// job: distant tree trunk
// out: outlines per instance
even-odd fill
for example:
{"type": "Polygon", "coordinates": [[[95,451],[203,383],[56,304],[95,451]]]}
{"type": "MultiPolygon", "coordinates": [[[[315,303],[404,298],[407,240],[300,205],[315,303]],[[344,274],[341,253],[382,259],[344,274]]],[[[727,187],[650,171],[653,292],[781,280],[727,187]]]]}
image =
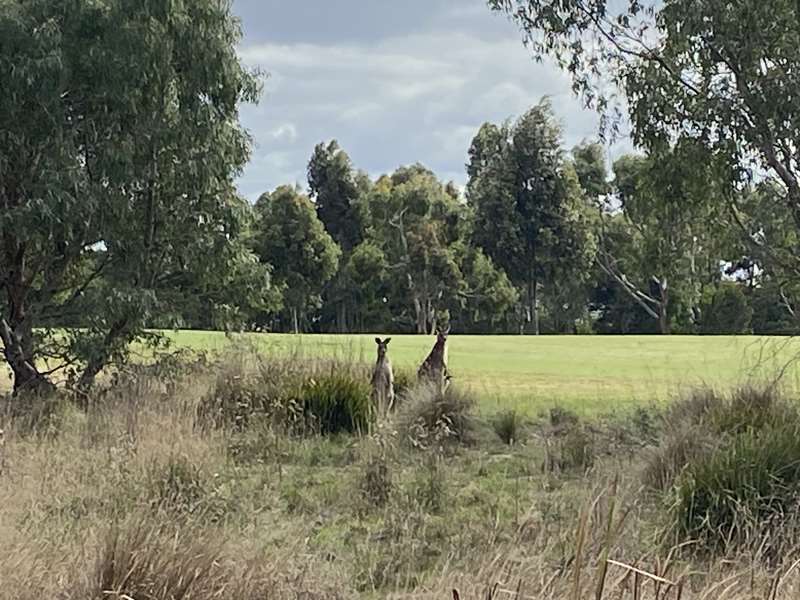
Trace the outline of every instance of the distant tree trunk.
{"type": "Polygon", "coordinates": [[[291,312],[293,332],[295,334],[300,334],[298,315],[298,311],[296,307],[292,307],[291,312]]]}
{"type": "Polygon", "coordinates": [[[659,290],[660,296],[658,305],[659,325],[661,334],[668,335],[672,332],[668,315],[669,297],[669,289],[668,291],[666,279],[659,281],[659,290]]]}
{"type": "Polygon", "coordinates": [[[420,299],[415,296],[414,299],[414,303],[416,326],[416,334],[427,334],[427,312],[420,299]]]}
{"type": "Polygon", "coordinates": [[[532,288],[532,307],[533,327],[533,331],[534,335],[540,335],[539,311],[538,292],[538,279],[534,277],[532,288]]]}
{"type": "Polygon", "coordinates": [[[539,335],[540,331],[539,324],[538,285],[538,279],[531,267],[528,272],[528,277],[526,295],[525,319],[520,328],[520,334],[526,333],[525,321],[531,324],[533,335],[539,335]]]}
{"type": "Polygon", "coordinates": [[[26,290],[25,277],[26,265],[25,244],[17,241],[9,235],[4,240],[4,260],[5,284],[8,306],[8,321],[4,316],[0,316],[0,338],[3,342],[5,358],[12,371],[14,380],[13,387],[15,394],[22,391],[48,391],[53,387],[49,380],[36,369],[35,362],[32,324],[26,310],[26,290]]]}
{"type": "Polygon", "coordinates": [[[348,333],[347,312],[347,304],[346,300],[342,300],[337,307],[337,328],[339,333],[348,333]]]}

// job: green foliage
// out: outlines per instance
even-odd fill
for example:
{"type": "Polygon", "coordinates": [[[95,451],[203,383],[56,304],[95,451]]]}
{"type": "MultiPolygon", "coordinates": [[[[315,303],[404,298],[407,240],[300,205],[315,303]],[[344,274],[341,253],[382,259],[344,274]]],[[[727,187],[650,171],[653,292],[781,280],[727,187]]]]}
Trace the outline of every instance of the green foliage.
{"type": "Polygon", "coordinates": [[[573,166],[581,188],[589,201],[598,202],[603,195],[607,194],[611,191],[611,187],[607,181],[608,177],[605,152],[603,145],[596,142],[584,141],[571,150],[573,166]]]}
{"type": "Polygon", "coordinates": [[[717,163],[724,188],[730,192],[755,177],[781,189],[781,193],[764,199],[755,206],[741,204],[727,195],[715,202],[719,215],[732,208],[732,222],[748,252],[767,253],[770,267],[796,277],[798,272],[797,245],[780,236],[765,237],[752,218],[786,211],[792,216],[786,222],[796,236],[800,223],[800,180],[795,169],[796,155],[792,152],[800,119],[800,107],[793,97],[800,84],[799,74],[787,67],[800,61],[797,3],[787,2],[772,4],[748,0],[732,3],[722,0],[680,0],[658,3],[568,0],[554,4],[548,0],[490,0],[492,9],[508,13],[520,26],[525,41],[536,56],[553,55],[572,78],[574,91],[600,110],[605,124],[615,131],[622,115],[617,91],[624,97],[634,141],[654,154],[687,140],[697,147],[695,166],[717,163]],[[759,36],[747,35],[758,30],[759,36]]]}
{"type": "Polygon", "coordinates": [[[192,295],[225,288],[227,274],[238,259],[242,217],[237,207],[234,179],[249,158],[250,138],[238,123],[238,103],[258,100],[259,82],[241,63],[236,51],[241,32],[229,4],[210,0],[176,3],[80,2],[67,6],[55,0],[28,3],[5,2],[0,5],[0,67],[4,92],[0,101],[0,233],[5,241],[0,266],[0,279],[6,282],[0,295],[0,331],[17,388],[44,380],[35,370],[36,360],[45,357],[80,367],[77,383],[86,389],[107,362],[125,359],[129,344],[140,337],[150,319],[174,302],[177,282],[193,279],[192,295]],[[47,335],[69,319],[80,319],[83,327],[69,336],[47,335]]]}
{"type": "Polygon", "coordinates": [[[498,437],[507,445],[514,445],[519,439],[522,422],[521,415],[514,409],[499,412],[493,419],[492,424],[494,430],[498,437]]]}
{"type": "Polygon", "coordinates": [[[450,308],[459,304],[466,289],[459,250],[460,243],[464,240],[468,224],[463,208],[458,199],[453,197],[431,171],[420,165],[399,168],[390,178],[383,178],[374,186],[368,201],[370,220],[369,228],[375,245],[380,248],[391,269],[391,286],[387,294],[393,301],[390,308],[395,310],[395,319],[404,321],[418,333],[429,333],[436,325],[446,319],[450,308]]]}
{"type": "Polygon", "coordinates": [[[325,434],[333,434],[342,432],[353,433],[367,433],[374,419],[374,412],[370,396],[370,389],[366,379],[358,379],[347,373],[330,373],[310,380],[302,386],[300,397],[304,412],[312,427],[325,434]]]}
{"type": "MultiPolygon", "coordinates": [[[[714,217],[722,198],[722,179],[714,162],[703,163],[701,148],[695,144],[685,143],[669,151],[649,156],[623,156],[614,163],[614,187],[621,205],[621,211],[606,211],[603,215],[603,236],[599,262],[601,270],[612,279],[610,283],[627,296],[630,304],[622,308],[624,314],[630,314],[637,306],[656,322],[660,333],[669,333],[675,328],[691,331],[700,312],[703,287],[716,285],[721,277],[720,259],[734,249],[728,237],[714,226],[714,217]]],[[[614,306],[602,308],[604,313],[614,311],[614,306]]]]}
{"type": "Polygon", "coordinates": [[[797,500],[800,488],[800,432],[797,422],[763,430],[751,430],[736,436],[728,443],[689,463],[676,484],[672,514],[676,526],[684,539],[697,540],[711,548],[724,549],[729,545],[751,544],[756,549],[766,539],[772,547],[792,541],[781,539],[780,529],[797,509],[797,500]]]}
{"type": "Polygon", "coordinates": [[[278,283],[284,286],[284,303],[291,309],[293,331],[299,332],[301,318],[309,308],[318,306],[320,295],[324,286],[336,273],[341,251],[318,218],[313,203],[290,186],[282,186],[270,194],[263,194],[256,205],[259,218],[255,238],[256,248],[261,260],[274,266],[273,275],[278,283]]]}
{"type": "Polygon", "coordinates": [[[360,243],[362,233],[358,201],[360,193],[349,156],[340,148],[336,139],[326,145],[321,143],[316,146],[308,165],[308,181],[318,216],[328,232],[335,241],[346,253],[360,243]]]}
{"type": "Polygon", "coordinates": [[[743,334],[748,332],[753,312],[740,285],[733,283],[724,283],[714,290],[712,297],[702,309],[702,316],[700,331],[706,334],[743,334]]]}
{"type": "Polygon", "coordinates": [[[515,285],[524,289],[527,320],[532,320],[534,329],[538,334],[538,286],[546,287],[559,278],[583,276],[592,260],[588,232],[583,226],[580,205],[565,174],[565,163],[561,141],[561,133],[548,102],[543,101],[522,116],[513,126],[484,124],[473,140],[470,150],[468,201],[480,226],[473,231],[473,241],[498,265],[505,271],[515,285]]]}

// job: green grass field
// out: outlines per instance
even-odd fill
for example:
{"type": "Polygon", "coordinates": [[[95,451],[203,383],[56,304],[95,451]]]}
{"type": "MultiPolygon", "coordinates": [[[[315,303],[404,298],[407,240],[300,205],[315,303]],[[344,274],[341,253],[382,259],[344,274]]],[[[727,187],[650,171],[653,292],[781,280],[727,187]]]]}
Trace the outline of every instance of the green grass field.
{"type": "MultiPolygon", "coordinates": [[[[449,342],[449,368],[457,384],[472,388],[482,399],[482,410],[488,411],[516,407],[529,413],[555,405],[565,406],[584,414],[625,409],[635,404],[664,401],[686,387],[703,384],[719,387],[727,387],[776,377],[783,368],[783,383],[793,391],[800,390],[800,370],[790,361],[800,353],[800,342],[789,338],[741,336],[700,337],[696,336],[527,336],[471,336],[451,335],[449,342]]],[[[373,361],[375,335],[316,335],[246,334],[229,337],[217,332],[182,331],[168,333],[176,345],[200,350],[221,351],[233,344],[252,344],[260,350],[279,353],[296,352],[301,356],[342,356],[373,361]]],[[[394,335],[390,347],[390,356],[396,369],[416,369],[432,345],[434,337],[394,335]]]]}

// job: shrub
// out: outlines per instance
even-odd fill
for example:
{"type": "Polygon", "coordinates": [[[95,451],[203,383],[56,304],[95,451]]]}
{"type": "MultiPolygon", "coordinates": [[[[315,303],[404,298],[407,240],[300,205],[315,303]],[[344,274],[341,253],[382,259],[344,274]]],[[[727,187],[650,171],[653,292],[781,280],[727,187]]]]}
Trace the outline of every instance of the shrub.
{"type": "Polygon", "coordinates": [[[515,409],[499,412],[492,420],[493,428],[498,437],[507,445],[513,445],[519,438],[521,426],[521,416],[515,409]]]}
{"type": "Polygon", "coordinates": [[[773,546],[793,541],[785,538],[788,532],[783,529],[787,516],[797,511],[800,491],[800,430],[794,425],[760,430],[750,430],[735,436],[727,443],[716,448],[707,456],[690,461],[678,480],[674,493],[672,514],[676,528],[685,539],[697,539],[709,548],[723,549],[730,544],[739,545],[747,543],[760,544],[767,538],[773,546]]]}
{"type": "Polygon", "coordinates": [[[306,418],[322,433],[328,434],[344,432],[353,433],[367,433],[374,418],[374,413],[370,396],[370,387],[366,382],[358,379],[347,373],[332,373],[309,381],[302,387],[301,401],[306,418]]]}
{"type": "Polygon", "coordinates": [[[747,298],[742,290],[742,286],[736,283],[728,282],[717,287],[713,295],[703,306],[700,327],[700,332],[704,334],[743,334],[749,331],[753,314],[753,310],[750,306],[747,298]]]}
{"type": "Polygon", "coordinates": [[[555,429],[570,429],[579,423],[579,417],[571,410],[556,406],[550,409],[549,414],[549,422],[551,427],[555,429]]]}
{"type": "Polygon", "coordinates": [[[695,424],[687,423],[670,429],[657,447],[647,451],[645,466],[643,470],[642,477],[644,484],[653,490],[664,491],[670,490],[676,480],[690,463],[705,460],[711,452],[718,439],[714,434],[695,424]]]}
{"type": "Polygon", "coordinates": [[[407,392],[405,405],[401,409],[397,418],[398,428],[403,437],[415,447],[424,448],[441,445],[449,441],[464,443],[470,442],[475,428],[472,412],[477,400],[472,394],[454,386],[443,390],[434,385],[422,384],[407,392]]]}
{"type": "Polygon", "coordinates": [[[750,430],[759,430],[798,421],[797,409],[786,401],[774,387],[764,387],[746,386],[734,390],[728,400],[717,405],[711,412],[711,417],[715,428],[719,433],[728,434],[741,433],[750,430]]]}
{"type": "Polygon", "coordinates": [[[557,465],[560,471],[575,470],[588,470],[594,465],[595,457],[595,453],[594,442],[591,436],[587,431],[585,427],[577,426],[572,428],[564,435],[559,440],[557,444],[558,451],[557,465]]]}
{"type": "Polygon", "coordinates": [[[198,423],[228,428],[241,432],[255,423],[266,423],[290,433],[303,433],[309,430],[326,433],[365,431],[372,420],[368,369],[364,365],[335,360],[304,359],[298,356],[275,358],[265,357],[255,354],[234,355],[219,360],[212,389],[201,401],[197,411],[198,423]]]}

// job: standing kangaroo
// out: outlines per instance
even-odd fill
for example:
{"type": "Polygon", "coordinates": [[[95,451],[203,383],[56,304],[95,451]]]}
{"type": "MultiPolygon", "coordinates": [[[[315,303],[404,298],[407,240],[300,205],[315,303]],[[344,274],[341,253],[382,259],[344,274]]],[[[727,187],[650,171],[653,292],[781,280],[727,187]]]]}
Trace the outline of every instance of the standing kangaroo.
{"type": "Polygon", "coordinates": [[[437,330],[437,339],[431,351],[418,370],[418,379],[421,381],[427,381],[433,383],[442,388],[448,378],[447,363],[447,352],[446,343],[450,329],[443,331],[437,330]]]}
{"type": "Polygon", "coordinates": [[[395,400],[393,371],[392,366],[387,354],[390,337],[382,341],[378,338],[374,338],[377,345],[377,359],[371,380],[373,402],[378,410],[380,415],[384,415],[393,409],[395,400]]]}

